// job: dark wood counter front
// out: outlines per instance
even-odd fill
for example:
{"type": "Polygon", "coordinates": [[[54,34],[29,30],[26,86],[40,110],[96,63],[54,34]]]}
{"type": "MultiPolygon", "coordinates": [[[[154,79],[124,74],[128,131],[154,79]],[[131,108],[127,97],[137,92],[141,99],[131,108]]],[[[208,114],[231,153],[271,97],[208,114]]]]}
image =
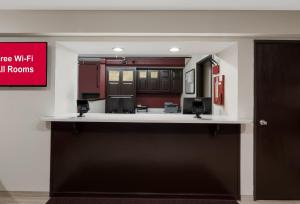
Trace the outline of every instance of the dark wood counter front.
{"type": "Polygon", "coordinates": [[[116,123],[86,122],[82,123],[66,122],[52,122],[51,151],[51,181],[50,192],[51,196],[97,196],[120,197],[193,198],[209,198],[240,199],[240,124],[186,124],[132,123],[116,123]]]}

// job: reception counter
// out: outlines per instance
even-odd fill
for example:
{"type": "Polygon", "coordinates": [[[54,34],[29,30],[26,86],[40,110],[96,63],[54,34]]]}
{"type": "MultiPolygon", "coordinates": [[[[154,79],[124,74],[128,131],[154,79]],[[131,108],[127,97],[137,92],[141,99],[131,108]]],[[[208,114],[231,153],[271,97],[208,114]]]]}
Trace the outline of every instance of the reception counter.
{"type": "Polygon", "coordinates": [[[125,123],[187,123],[218,124],[245,124],[253,122],[249,119],[230,117],[226,116],[222,116],[202,115],[201,118],[196,118],[195,115],[191,115],[178,113],[148,113],[126,114],[118,114],[96,113],[88,113],[83,117],[77,117],[78,114],[74,113],[72,114],[66,114],[50,116],[45,116],[41,118],[42,121],[63,122],[102,122],[125,123]]]}
{"type": "Polygon", "coordinates": [[[119,198],[123,197],[138,198],[178,198],[182,199],[201,198],[240,199],[240,125],[246,123],[250,124],[251,120],[209,116],[203,116],[203,119],[197,119],[193,115],[171,114],[88,114],[82,118],[77,118],[75,114],[43,117],[42,121],[51,121],[51,170],[50,195],[55,197],[60,196],[90,196],[119,198]]]}

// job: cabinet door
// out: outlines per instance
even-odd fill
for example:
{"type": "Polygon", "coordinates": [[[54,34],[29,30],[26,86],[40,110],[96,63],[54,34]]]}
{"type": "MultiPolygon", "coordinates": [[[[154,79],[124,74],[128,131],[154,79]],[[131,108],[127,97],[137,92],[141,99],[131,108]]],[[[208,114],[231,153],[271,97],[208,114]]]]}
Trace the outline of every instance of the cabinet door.
{"type": "Polygon", "coordinates": [[[183,80],[182,79],[182,70],[171,70],[171,92],[176,93],[182,93],[183,80]]]}
{"type": "Polygon", "coordinates": [[[107,94],[111,96],[116,95],[120,95],[121,90],[120,89],[120,85],[121,71],[116,69],[109,69],[107,72],[108,79],[106,80],[108,81],[107,86],[107,94]]]}
{"type": "Polygon", "coordinates": [[[81,98],[82,94],[95,94],[99,93],[99,68],[97,64],[80,64],[79,67],[79,73],[78,86],[78,90],[79,98],[81,98]]]}
{"type": "Polygon", "coordinates": [[[120,95],[129,95],[134,96],[136,92],[135,87],[135,70],[131,69],[133,70],[122,70],[121,77],[120,95]]]}
{"type": "Polygon", "coordinates": [[[138,70],[137,73],[137,91],[140,92],[147,91],[148,87],[147,81],[148,82],[147,70],[138,70]]]}
{"type": "Polygon", "coordinates": [[[160,91],[165,92],[169,92],[170,90],[170,70],[160,70],[160,91]]]}
{"type": "Polygon", "coordinates": [[[159,70],[148,70],[148,90],[151,91],[158,91],[160,90],[159,75],[159,70]]]}

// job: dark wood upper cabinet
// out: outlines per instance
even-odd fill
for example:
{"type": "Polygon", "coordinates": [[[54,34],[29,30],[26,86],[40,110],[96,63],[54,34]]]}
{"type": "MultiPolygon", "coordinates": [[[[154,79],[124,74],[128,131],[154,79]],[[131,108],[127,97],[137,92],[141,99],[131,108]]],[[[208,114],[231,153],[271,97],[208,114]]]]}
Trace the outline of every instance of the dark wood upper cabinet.
{"type": "Polygon", "coordinates": [[[129,95],[134,96],[136,94],[135,81],[135,69],[125,69],[127,70],[122,70],[121,75],[121,95],[129,95]]]}
{"type": "Polygon", "coordinates": [[[159,91],[160,89],[160,76],[159,76],[160,74],[159,70],[148,70],[148,91],[159,91]]]}
{"type": "Polygon", "coordinates": [[[108,68],[107,71],[107,94],[110,96],[115,96],[130,95],[134,96],[136,92],[135,85],[135,77],[136,79],[135,72],[135,68],[108,68]]]}
{"type": "Polygon", "coordinates": [[[176,93],[180,93],[182,92],[183,80],[182,74],[182,70],[170,70],[171,74],[171,81],[170,79],[171,83],[170,82],[171,86],[171,92],[176,93]]]}
{"type": "Polygon", "coordinates": [[[137,93],[173,93],[180,94],[182,91],[182,83],[183,85],[182,76],[182,70],[180,69],[154,69],[148,68],[150,69],[138,69],[137,72],[137,93]]]}
{"type": "Polygon", "coordinates": [[[120,95],[121,75],[121,70],[117,69],[108,69],[107,72],[107,92],[109,96],[120,95]]]}
{"type": "Polygon", "coordinates": [[[147,72],[149,71],[145,70],[137,70],[137,92],[142,92],[147,91],[148,87],[148,79],[147,72]]]}
{"type": "Polygon", "coordinates": [[[162,91],[169,92],[170,90],[170,70],[160,70],[160,90],[162,91]]]}

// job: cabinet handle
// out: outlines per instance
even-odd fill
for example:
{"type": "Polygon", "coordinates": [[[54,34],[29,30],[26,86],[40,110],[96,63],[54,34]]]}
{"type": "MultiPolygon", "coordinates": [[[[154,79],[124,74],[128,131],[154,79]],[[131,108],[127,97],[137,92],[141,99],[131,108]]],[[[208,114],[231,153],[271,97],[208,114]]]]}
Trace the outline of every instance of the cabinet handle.
{"type": "Polygon", "coordinates": [[[267,121],[262,119],[262,120],[259,121],[260,126],[267,126],[268,124],[268,122],[267,121]]]}
{"type": "Polygon", "coordinates": [[[127,99],[128,98],[132,98],[133,96],[134,95],[130,95],[126,96],[111,96],[109,97],[113,99],[120,98],[127,99]]]}

